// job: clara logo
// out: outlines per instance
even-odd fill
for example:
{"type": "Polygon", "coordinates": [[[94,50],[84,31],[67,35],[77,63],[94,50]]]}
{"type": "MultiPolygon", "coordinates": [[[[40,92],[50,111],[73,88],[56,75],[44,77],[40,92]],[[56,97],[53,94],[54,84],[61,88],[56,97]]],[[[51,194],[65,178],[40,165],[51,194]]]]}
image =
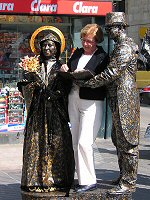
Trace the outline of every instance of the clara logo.
{"type": "Polygon", "coordinates": [[[13,11],[14,9],[14,3],[0,3],[0,10],[7,11],[13,11]]]}
{"type": "Polygon", "coordinates": [[[31,6],[31,10],[34,12],[40,11],[41,12],[56,12],[57,10],[57,4],[43,4],[42,5],[41,0],[34,0],[33,2],[32,0],[31,6]]]}
{"type": "Polygon", "coordinates": [[[73,11],[76,13],[82,13],[93,14],[97,14],[98,12],[98,6],[86,6],[82,3],[84,2],[79,1],[81,2],[77,1],[79,2],[74,3],[73,7],[73,11]]]}

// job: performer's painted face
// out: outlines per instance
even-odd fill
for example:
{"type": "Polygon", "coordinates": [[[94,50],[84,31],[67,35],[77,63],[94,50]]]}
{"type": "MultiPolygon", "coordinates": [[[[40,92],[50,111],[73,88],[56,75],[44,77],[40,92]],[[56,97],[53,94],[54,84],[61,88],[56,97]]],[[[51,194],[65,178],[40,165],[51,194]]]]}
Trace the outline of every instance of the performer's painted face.
{"type": "Polygon", "coordinates": [[[109,35],[111,39],[112,39],[116,38],[119,34],[120,35],[119,29],[120,31],[119,27],[115,26],[111,26],[109,27],[108,28],[107,26],[106,31],[109,35]]]}
{"type": "Polygon", "coordinates": [[[42,49],[44,56],[47,57],[55,56],[57,51],[57,49],[55,43],[55,42],[49,40],[45,40],[47,41],[43,42],[42,49]]]}

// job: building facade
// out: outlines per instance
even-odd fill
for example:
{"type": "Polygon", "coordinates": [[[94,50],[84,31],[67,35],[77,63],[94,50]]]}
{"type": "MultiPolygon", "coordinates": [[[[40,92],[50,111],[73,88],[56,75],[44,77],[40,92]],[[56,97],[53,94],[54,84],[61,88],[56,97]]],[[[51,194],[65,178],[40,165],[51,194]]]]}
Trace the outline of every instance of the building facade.
{"type": "MultiPolygon", "coordinates": [[[[18,65],[20,58],[26,55],[32,55],[30,47],[30,39],[33,32],[37,29],[42,26],[53,26],[61,30],[65,37],[66,41],[66,47],[64,52],[62,53],[61,58],[63,58],[65,63],[72,52],[73,49],[81,46],[80,35],[80,31],[86,24],[91,23],[97,23],[102,26],[104,26],[105,18],[106,13],[112,11],[112,1],[93,1],[85,0],[81,1],[67,0],[28,0],[24,1],[12,0],[0,0],[0,80],[1,78],[0,84],[2,88],[6,85],[19,79],[19,70],[18,65]]],[[[106,38],[103,44],[102,44],[107,52],[107,38],[106,38]]]]}
{"type": "Polygon", "coordinates": [[[130,25],[128,29],[128,33],[130,37],[134,38],[135,42],[140,46],[143,38],[148,27],[149,29],[150,25],[150,1],[148,0],[125,0],[125,13],[126,13],[129,24],[130,25]]]}
{"type": "MultiPolygon", "coordinates": [[[[21,95],[17,89],[16,84],[21,77],[20,69],[18,64],[24,56],[32,56],[34,55],[30,47],[30,40],[33,33],[42,26],[55,27],[61,31],[65,37],[65,50],[61,53],[61,58],[65,64],[75,47],[81,47],[80,32],[85,25],[89,23],[98,23],[104,30],[105,14],[112,11],[112,1],[96,1],[85,0],[81,1],[73,0],[12,0],[0,0],[0,132],[6,130],[16,130],[21,129],[25,126],[17,126],[24,124],[26,117],[25,106],[21,95]]],[[[37,34],[35,45],[38,50],[38,41],[42,37],[47,34],[49,30],[45,30],[37,34]]],[[[105,33],[105,39],[102,45],[107,52],[108,50],[108,39],[105,33]]]]}

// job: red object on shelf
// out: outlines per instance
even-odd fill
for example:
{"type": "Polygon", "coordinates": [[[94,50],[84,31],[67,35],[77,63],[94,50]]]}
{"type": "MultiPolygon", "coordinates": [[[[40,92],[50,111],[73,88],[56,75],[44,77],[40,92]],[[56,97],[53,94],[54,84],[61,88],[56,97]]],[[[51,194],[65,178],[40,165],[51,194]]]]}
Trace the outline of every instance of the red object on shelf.
{"type": "Polygon", "coordinates": [[[6,92],[0,93],[0,125],[5,125],[12,124],[10,125],[17,124],[24,124],[24,102],[20,92],[15,90],[16,91],[10,91],[8,96],[6,92]]]}
{"type": "Polygon", "coordinates": [[[18,91],[10,91],[9,95],[8,110],[7,108],[8,112],[8,122],[6,123],[11,124],[20,124],[24,123],[24,104],[22,96],[20,92],[18,91]]]}
{"type": "Polygon", "coordinates": [[[0,103],[0,110],[1,108],[0,115],[0,125],[3,125],[8,123],[8,97],[6,95],[2,95],[1,97],[0,95],[0,100],[1,98],[0,103]]]}
{"type": "Polygon", "coordinates": [[[150,91],[150,87],[146,87],[142,90],[146,91],[150,91]]]}

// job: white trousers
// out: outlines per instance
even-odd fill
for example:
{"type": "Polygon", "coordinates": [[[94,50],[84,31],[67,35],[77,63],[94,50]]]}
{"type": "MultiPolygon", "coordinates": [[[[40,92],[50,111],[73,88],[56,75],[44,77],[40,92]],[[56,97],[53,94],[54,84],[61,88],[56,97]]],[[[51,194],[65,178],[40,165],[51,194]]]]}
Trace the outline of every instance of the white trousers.
{"type": "Polygon", "coordinates": [[[78,178],[78,181],[80,185],[86,185],[95,184],[96,182],[96,177],[94,163],[93,144],[101,125],[102,118],[103,112],[103,101],[95,100],[88,100],[80,99],[79,96],[79,90],[72,90],[69,96],[69,103],[68,105],[70,121],[71,125],[71,129],[73,144],[74,154],[75,158],[76,170],[78,178]]]}

